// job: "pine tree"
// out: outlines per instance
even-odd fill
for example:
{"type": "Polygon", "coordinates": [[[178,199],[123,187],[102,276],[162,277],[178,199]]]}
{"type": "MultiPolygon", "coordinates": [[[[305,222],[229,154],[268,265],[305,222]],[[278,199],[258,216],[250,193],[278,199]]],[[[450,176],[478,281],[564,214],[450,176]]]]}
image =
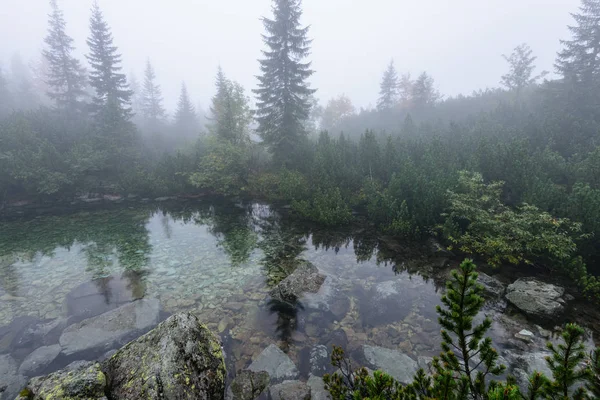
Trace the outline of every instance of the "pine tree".
{"type": "Polygon", "coordinates": [[[133,115],[134,120],[136,124],[143,124],[142,99],[142,91],[141,86],[133,70],[129,75],[128,79],[129,85],[130,90],[132,94],[131,99],[131,107],[133,115]]]}
{"type": "MultiPolygon", "coordinates": [[[[584,329],[575,324],[568,323],[565,327],[562,336],[564,343],[561,343],[556,346],[549,342],[547,346],[552,353],[546,360],[549,367],[553,375],[553,381],[551,382],[547,391],[550,396],[563,399],[568,399],[572,386],[577,383],[584,382],[589,378],[590,370],[583,362],[586,360],[585,347],[581,340],[585,333],[584,329]]],[[[572,398],[585,398],[583,395],[583,388],[579,387],[572,398]]]]}
{"type": "Polygon", "coordinates": [[[523,89],[535,83],[539,79],[545,75],[544,71],[540,75],[532,76],[535,67],[534,62],[538,57],[532,55],[533,51],[526,43],[516,46],[510,56],[502,55],[502,57],[509,63],[509,72],[501,77],[501,82],[507,89],[516,91],[518,97],[523,89]]]}
{"type": "Polygon", "coordinates": [[[6,116],[11,110],[13,106],[12,103],[12,97],[8,87],[8,83],[5,77],[1,65],[0,68],[0,117],[6,116]]]}
{"type": "Polygon", "coordinates": [[[569,29],[573,36],[571,40],[566,40],[560,41],[564,47],[559,53],[555,65],[557,72],[561,74],[565,80],[574,83],[581,83],[583,87],[592,85],[596,86],[600,77],[600,0],[581,0],[580,12],[572,15],[576,23],[576,26],[569,26],[569,29]]]}
{"type": "Polygon", "coordinates": [[[259,88],[254,91],[257,96],[257,109],[258,132],[270,149],[279,163],[283,163],[293,152],[300,142],[307,134],[304,125],[310,114],[310,96],[316,91],[310,88],[306,81],[313,73],[310,62],[306,63],[301,61],[309,55],[309,47],[311,40],[307,39],[308,27],[300,27],[301,9],[301,0],[274,0],[273,19],[262,18],[266,33],[263,38],[268,50],[263,51],[264,59],[260,60],[259,88]]]}
{"type": "Polygon", "coordinates": [[[121,73],[121,57],[116,46],[114,46],[112,34],[104,18],[97,1],[95,1],[92,8],[92,15],[90,19],[90,35],[87,42],[91,52],[86,56],[90,64],[91,68],[89,76],[91,85],[95,91],[94,102],[94,111],[106,122],[128,121],[132,115],[130,104],[132,93],[128,88],[126,76],[121,73]]]}
{"type": "Polygon", "coordinates": [[[399,90],[399,98],[400,102],[403,107],[409,107],[411,103],[412,99],[412,95],[414,83],[411,79],[410,73],[406,73],[401,76],[398,86],[399,90]]]}
{"type": "Polygon", "coordinates": [[[393,109],[397,104],[399,91],[398,76],[392,60],[384,73],[380,86],[380,91],[377,106],[378,110],[383,111],[393,109]]]}
{"type": "Polygon", "coordinates": [[[199,125],[195,109],[190,100],[185,83],[182,83],[181,90],[176,112],[174,118],[174,125],[179,134],[187,138],[193,138],[199,134],[199,125]]]}
{"type": "Polygon", "coordinates": [[[474,326],[472,322],[484,303],[483,292],[483,287],[477,283],[478,275],[475,271],[475,264],[469,259],[462,261],[459,270],[452,271],[452,280],[446,283],[447,291],[441,300],[445,308],[438,306],[439,322],[442,327],[442,353],[440,357],[444,367],[437,364],[438,373],[443,369],[455,372],[459,391],[475,399],[483,397],[487,391],[485,378],[489,375],[499,375],[505,370],[505,366],[497,364],[498,354],[492,346],[492,340],[484,335],[491,326],[492,320],[486,317],[481,324],[474,326]]]}
{"type": "Polygon", "coordinates": [[[249,104],[249,99],[245,96],[243,86],[226,78],[220,66],[217,73],[216,86],[217,92],[212,100],[212,105],[210,110],[212,115],[212,122],[209,126],[210,132],[222,139],[227,140],[235,144],[239,144],[247,141],[249,126],[252,119],[252,115],[249,104]]]}
{"type": "Polygon", "coordinates": [[[155,128],[157,124],[163,122],[166,117],[166,112],[163,106],[163,99],[160,86],[155,82],[156,76],[154,69],[148,59],[147,61],[141,101],[141,106],[145,121],[149,126],[155,128]]]}
{"type": "Polygon", "coordinates": [[[83,99],[85,95],[85,71],[78,59],[71,55],[75,49],[72,38],[66,34],[65,29],[66,25],[62,10],[58,7],[57,0],[49,0],[52,10],[49,16],[49,24],[48,33],[45,39],[47,47],[42,53],[48,63],[48,73],[46,82],[49,87],[47,94],[56,104],[56,107],[60,110],[66,111],[71,114],[81,112],[84,107],[83,99]]]}
{"type": "Polygon", "coordinates": [[[39,103],[38,97],[34,90],[32,80],[32,76],[30,68],[24,63],[19,53],[15,53],[11,60],[11,78],[10,82],[14,108],[20,110],[30,110],[36,108],[39,103]]]}
{"type": "Polygon", "coordinates": [[[413,105],[417,108],[424,108],[432,106],[440,99],[440,95],[438,91],[434,88],[434,82],[433,78],[429,76],[426,72],[422,72],[414,83],[413,88],[412,95],[413,105]]]}

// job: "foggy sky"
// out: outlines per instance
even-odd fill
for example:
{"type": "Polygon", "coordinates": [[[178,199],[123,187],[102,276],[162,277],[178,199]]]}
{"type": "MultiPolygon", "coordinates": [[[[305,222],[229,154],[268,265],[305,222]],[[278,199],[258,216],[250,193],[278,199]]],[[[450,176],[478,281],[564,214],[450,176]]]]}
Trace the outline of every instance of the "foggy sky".
{"type": "MultiPolygon", "coordinates": [[[[322,104],[332,97],[345,92],[358,108],[376,104],[381,76],[392,57],[399,73],[410,72],[415,76],[425,69],[433,76],[440,91],[445,95],[469,94],[476,89],[499,86],[500,77],[507,69],[501,54],[507,54],[520,43],[527,42],[538,57],[538,70],[552,71],[556,53],[560,48],[559,39],[569,38],[567,25],[573,23],[569,12],[576,12],[579,4],[577,0],[303,0],[303,24],[311,25],[310,36],[313,40],[311,59],[316,72],[311,81],[322,104]]],[[[271,0],[100,0],[100,4],[123,58],[125,73],[134,72],[142,82],[145,60],[149,57],[154,65],[169,111],[175,107],[181,81],[185,80],[195,103],[201,102],[206,110],[214,90],[214,77],[219,63],[228,77],[243,84],[248,94],[256,85],[263,30],[260,16],[270,16],[271,0]]],[[[26,61],[39,58],[47,28],[48,0],[2,0],[0,6],[0,64],[8,70],[12,54],[17,50],[26,61]]],[[[67,21],[67,33],[75,39],[78,54],[86,66],[88,24],[92,0],[58,0],[67,21]]]]}

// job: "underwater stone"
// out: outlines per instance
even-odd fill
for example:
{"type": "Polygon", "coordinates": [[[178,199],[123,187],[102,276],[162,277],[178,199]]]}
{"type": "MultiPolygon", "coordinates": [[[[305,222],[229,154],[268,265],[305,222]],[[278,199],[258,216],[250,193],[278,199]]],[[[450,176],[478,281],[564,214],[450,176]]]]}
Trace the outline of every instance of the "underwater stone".
{"type": "Polygon", "coordinates": [[[2,355],[0,358],[0,399],[13,399],[25,383],[26,379],[17,372],[17,364],[13,358],[8,355],[2,355]]]}
{"type": "Polygon", "coordinates": [[[159,303],[157,299],[143,299],[125,305],[100,315],[70,326],[64,330],[59,340],[63,354],[70,355],[85,351],[110,348],[117,342],[133,334],[149,329],[158,323],[159,317],[159,303]]]}
{"type": "Polygon", "coordinates": [[[411,384],[412,380],[418,369],[418,363],[408,356],[396,350],[373,346],[365,345],[363,347],[365,359],[373,366],[390,375],[403,384],[411,384]]]}
{"type": "Polygon", "coordinates": [[[229,397],[233,400],[254,400],[266,389],[271,379],[266,371],[255,372],[247,370],[244,370],[239,372],[232,382],[229,389],[230,393],[229,397]]]}
{"type": "Polygon", "coordinates": [[[311,389],[306,383],[299,381],[286,381],[280,384],[272,386],[269,391],[272,400],[311,400],[311,389]]]}
{"type": "Polygon", "coordinates": [[[288,356],[274,344],[271,344],[264,350],[259,355],[248,368],[251,371],[257,372],[266,371],[269,375],[271,379],[271,382],[280,382],[287,380],[295,379],[299,376],[299,372],[296,366],[288,356]]]}
{"type": "Polygon", "coordinates": [[[54,361],[61,351],[61,346],[57,344],[55,345],[41,347],[32,352],[21,364],[18,371],[22,374],[32,376],[39,373],[54,361]]]}

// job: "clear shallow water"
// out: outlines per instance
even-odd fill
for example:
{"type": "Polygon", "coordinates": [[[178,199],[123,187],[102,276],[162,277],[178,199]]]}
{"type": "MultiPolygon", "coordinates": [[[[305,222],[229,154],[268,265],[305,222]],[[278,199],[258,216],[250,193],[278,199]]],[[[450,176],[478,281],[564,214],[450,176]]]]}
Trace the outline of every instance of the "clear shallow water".
{"type": "MultiPolygon", "coordinates": [[[[439,266],[444,260],[426,250],[428,246],[410,245],[379,237],[362,227],[339,231],[316,230],[299,224],[262,204],[177,203],[169,205],[139,205],[134,208],[122,207],[0,223],[0,354],[9,353],[19,362],[38,346],[57,343],[61,327],[43,341],[28,340],[28,327],[41,324],[65,327],[86,317],[93,316],[140,298],[159,299],[162,318],[179,311],[191,311],[223,338],[230,373],[245,367],[269,344],[276,344],[288,354],[306,375],[308,351],[316,344],[342,344],[359,362],[362,345],[367,344],[400,350],[414,359],[438,354],[440,337],[434,305],[439,304],[439,290],[447,275],[439,266]],[[286,306],[270,301],[268,290],[293,271],[301,259],[312,262],[327,278],[319,294],[304,296],[295,306],[286,306]]],[[[509,320],[502,314],[488,310],[495,320],[492,336],[500,349],[514,347],[514,331],[523,328],[535,330],[533,325],[521,317],[509,320]]],[[[44,373],[64,366],[56,361],[44,373]]]]}

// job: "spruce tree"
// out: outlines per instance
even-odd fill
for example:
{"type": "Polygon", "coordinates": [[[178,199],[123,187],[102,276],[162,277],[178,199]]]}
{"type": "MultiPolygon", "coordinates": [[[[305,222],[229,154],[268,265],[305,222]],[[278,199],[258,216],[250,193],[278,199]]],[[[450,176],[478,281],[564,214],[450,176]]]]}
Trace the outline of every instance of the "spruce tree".
{"type": "Polygon", "coordinates": [[[249,99],[245,96],[243,86],[226,78],[221,67],[219,67],[216,82],[216,87],[217,91],[212,100],[211,110],[212,118],[212,122],[209,126],[211,133],[221,139],[227,140],[235,144],[239,144],[247,141],[249,126],[252,119],[252,115],[249,104],[249,99]]]}
{"type": "Polygon", "coordinates": [[[279,163],[283,163],[292,153],[307,133],[304,124],[310,115],[310,97],[316,91],[310,88],[306,81],[313,73],[310,62],[302,62],[309,54],[309,46],[311,42],[307,37],[309,27],[300,27],[301,9],[301,0],[274,0],[273,11],[273,19],[262,18],[266,33],[263,38],[268,50],[263,51],[264,58],[260,62],[259,88],[254,91],[257,96],[257,112],[258,132],[270,149],[279,163]]]}
{"type": "Polygon", "coordinates": [[[163,99],[160,86],[156,82],[156,74],[149,60],[147,60],[142,94],[141,99],[141,107],[145,121],[150,127],[156,127],[156,125],[162,122],[166,117],[166,112],[163,106],[163,99]]]}
{"type": "Polygon", "coordinates": [[[190,100],[185,83],[182,83],[181,89],[176,112],[174,118],[174,124],[176,129],[181,136],[188,138],[192,138],[198,135],[200,130],[195,109],[190,100]]]}
{"type": "Polygon", "coordinates": [[[434,82],[433,78],[425,72],[422,72],[414,83],[412,93],[412,97],[413,105],[417,108],[423,109],[424,108],[433,106],[440,98],[439,92],[435,89],[434,82]]]}
{"type": "Polygon", "coordinates": [[[91,85],[95,91],[94,102],[94,110],[98,116],[106,122],[128,121],[132,115],[130,103],[132,94],[128,87],[125,74],[121,73],[121,56],[113,42],[113,37],[100,9],[97,0],[92,5],[92,15],[90,19],[90,35],[87,41],[90,51],[87,57],[91,67],[89,77],[91,85]]]}
{"type": "Polygon", "coordinates": [[[412,99],[412,95],[414,83],[411,78],[410,72],[402,75],[399,81],[398,87],[400,104],[404,107],[409,107],[411,103],[412,99]]]}
{"type": "Polygon", "coordinates": [[[398,76],[392,60],[384,73],[380,86],[379,98],[377,105],[378,110],[383,111],[393,109],[397,104],[399,91],[398,76]]]}
{"type": "Polygon", "coordinates": [[[58,6],[57,0],[50,0],[51,12],[49,15],[49,24],[48,33],[45,39],[47,47],[42,53],[48,63],[47,81],[46,82],[49,87],[47,94],[56,104],[56,107],[71,114],[80,112],[84,109],[84,104],[82,100],[85,95],[85,71],[78,59],[71,55],[75,49],[72,38],[66,34],[65,29],[66,25],[62,11],[58,6]]]}
{"type": "Polygon", "coordinates": [[[142,99],[142,91],[141,86],[133,70],[129,75],[128,79],[129,87],[132,93],[131,100],[131,107],[134,118],[135,123],[139,124],[143,124],[142,99]]]}
{"type": "Polygon", "coordinates": [[[11,60],[11,78],[10,83],[14,109],[22,110],[30,110],[36,108],[39,103],[39,99],[34,90],[32,79],[31,69],[24,63],[19,53],[15,53],[11,60]]]}
{"type": "Polygon", "coordinates": [[[545,71],[538,75],[533,77],[533,72],[535,68],[534,61],[538,58],[533,55],[533,50],[525,43],[516,47],[513,51],[510,56],[502,55],[509,65],[509,72],[501,77],[501,83],[509,90],[514,90],[518,97],[523,89],[533,84],[539,79],[545,75],[545,71]]]}
{"type": "Polygon", "coordinates": [[[577,25],[569,26],[569,30],[572,34],[572,39],[560,41],[564,47],[559,53],[555,65],[557,72],[561,74],[566,81],[576,84],[581,84],[584,86],[597,85],[600,77],[600,0],[581,0],[580,12],[572,15],[577,25]]]}
{"type": "Polygon", "coordinates": [[[10,111],[13,106],[12,103],[12,99],[11,94],[8,87],[8,83],[4,75],[1,64],[0,66],[0,117],[6,116],[10,111]]]}

